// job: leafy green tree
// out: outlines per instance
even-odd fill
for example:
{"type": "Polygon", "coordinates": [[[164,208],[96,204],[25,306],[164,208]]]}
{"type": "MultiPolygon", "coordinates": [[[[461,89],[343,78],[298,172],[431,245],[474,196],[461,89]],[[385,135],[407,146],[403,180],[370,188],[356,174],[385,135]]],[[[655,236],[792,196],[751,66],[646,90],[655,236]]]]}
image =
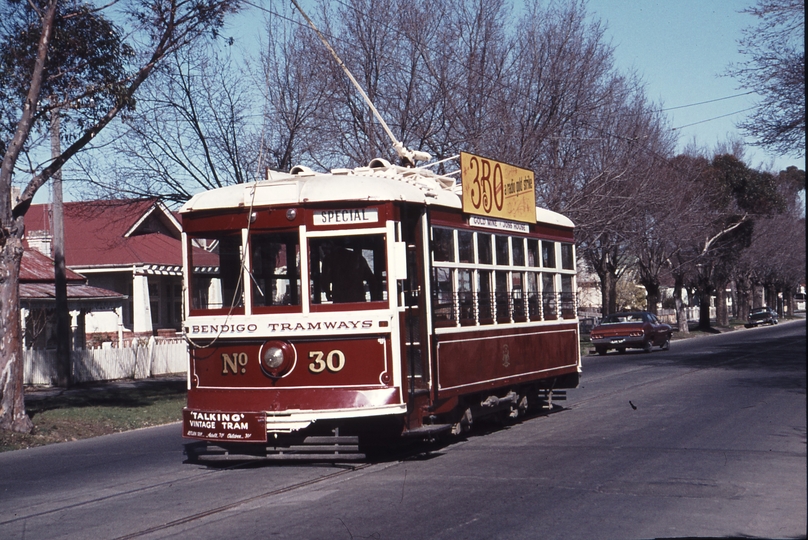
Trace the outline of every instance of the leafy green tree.
{"type": "Polygon", "coordinates": [[[716,293],[718,325],[728,324],[725,291],[742,252],[751,245],[756,219],[782,212],[783,200],[778,192],[776,177],[770,174],[752,169],[735,156],[728,154],[715,156],[706,172],[702,188],[708,195],[704,209],[703,233],[690,245],[691,265],[690,282],[700,299],[699,329],[710,329],[709,297],[716,293]]]}

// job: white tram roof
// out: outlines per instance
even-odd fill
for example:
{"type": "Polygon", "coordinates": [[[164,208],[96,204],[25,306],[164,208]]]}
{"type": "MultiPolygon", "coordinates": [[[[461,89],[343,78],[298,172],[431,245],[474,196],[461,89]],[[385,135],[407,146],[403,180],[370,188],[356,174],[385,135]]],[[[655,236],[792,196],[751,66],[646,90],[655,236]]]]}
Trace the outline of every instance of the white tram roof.
{"type": "MultiPolygon", "coordinates": [[[[306,167],[296,166],[288,173],[269,171],[267,179],[253,183],[233,185],[198,193],[182,206],[180,213],[190,213],[205,210],[237,208],[264,207],[270,205],[294,205],[312,203],[351,201],[363,201],[374,202],[399,201],[462,209],[462,188],[455,178],[439,175],[422,168],[410,168],[394,165],[382,159],[374,159],[369,166],[352,169],[337,169],[324,173],[316,172],[306,167]]],[[[537,221],[566,227],[574,227],[573,222],[561,214],[542,208],[536,208],[537,221]]]]}

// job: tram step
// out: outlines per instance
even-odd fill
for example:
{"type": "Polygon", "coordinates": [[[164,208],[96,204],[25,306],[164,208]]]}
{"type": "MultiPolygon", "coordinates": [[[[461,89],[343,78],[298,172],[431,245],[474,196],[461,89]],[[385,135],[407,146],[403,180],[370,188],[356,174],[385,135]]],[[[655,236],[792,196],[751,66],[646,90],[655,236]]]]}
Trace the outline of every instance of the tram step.
{"type": "Polygon", "coordinates": [[[338,453],[324,453],[320,454],[316,453],[307,453],[291,454],[287,453],[281,454],[276,454],[268,453],[263,459],[271,461],[301,460],[338,462],[349,461],[360,461],[366,459],[366,455],[363,453],[344,454],[338,453]]]}
{"type": "Polygon", "coordinates": [[[452,424],[428,424],[417,428],[406,431],[401,435],[404,437],[414,437],[433,436],[452,430],[452,424]]]}
{"type": "Polygon", "coordinates": [[[304,439],[304,444],[349,444],[358,445],[359,441],[359,436],[309,436],[304,439]]]}
{"type": "Polygon", "coordinates": [[[267,452],[272,452],[285,453],[289,452],[300,453],[310,453],[314,452],[325,453],[329,452],[333,454],[338,453],[359,452],[359,445],[335,445],[319,444],[317,445],[295,445],[283,447],[267,447],[267,452]]]}
{"type": "Polygon", "coordinates": [[[360,461],[366,458],[365,453],[360,453],[358,445],[327,444],[293,445],[280,447],[266,446],[262,445],[242,449],[238,447],[222,447],[215,444],[200,443],[185,444],[185,453],[191,461],[196,461],[201,458],[232,460],[255,460],[253,459],[276,461],[300,460],[338,462],[345,461],[360,461]]]}
{"type": "MultiPolygon", "coordinates": [[[[556,401],[567,400],[566,391],[553,391],[552,394],[552,400],[556,401]]],[[[549,396],[547,391],[542,391],[544,392],[539,392],[539,397],[545,399],[549,396]]]]}

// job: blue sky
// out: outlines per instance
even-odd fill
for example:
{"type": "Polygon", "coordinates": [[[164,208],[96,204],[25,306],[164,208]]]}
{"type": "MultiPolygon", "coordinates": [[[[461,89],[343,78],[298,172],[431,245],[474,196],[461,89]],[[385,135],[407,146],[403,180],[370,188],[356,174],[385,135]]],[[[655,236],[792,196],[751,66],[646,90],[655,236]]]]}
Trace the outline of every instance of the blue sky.
{"type": "MultiPolygon", "coordinates": [[[[618,70],[635,70],[645,82],[649,99],[662,105],[679,137],[679,151],[692,142],[710,152],[720,143],[743,138],[735,124],[746,118],[756,101],[756,95],[744,95],[735,79],[722,75],[731,62],[740,62],[745,58],[737,52],[743,28],[754,25],[757,19],[740,11],[755,4],[757,0],[588,0],[588,10],[591,16],[604,22],[607,27],[606,36],[613,46],[618,70]]],[[[805,170],[805,155],[799,157],[771,155],[747,141],[745,160],[752,167],[776,172],[793,164],[805,170]]],[[[264,14],[254,8],[248,8],[240,19],[247,23],[239,28],[243,37],[245,26],[258,34],[262,31],[264,14]]],[[[277,0],[252,0],[258,5],[278,10],[277,0]]],[[[313,10],[313,0],[299,0],[304,9],[313,10]]],[[[523,0],[511,0],[518,10],[523,0]]]]}
{"type": "MultiPolygon", "coordinates": [[[[607,35],[615,49],[616,63],[621,70],[635,69],[647,84],[647,95],[651,100],[662,103],[673,127],[679,132],[679,150],[694,140],[699,146],[713,149],[717,143],[742,136],[735,126],[750,112],[739,112],[754,106],[756,96],[748,95],[725,99],[744,92],[733,78],[720,76],[731,62],[742,61],[737,42],[742,36],[741,29],[755,24],[757,19],[739,11],[754,4],[754,0],[589,0],[589,12],[607,24],[607,35]],[[687,106],[708,101],[702,105],[687,106]]],[[[790,165],[805,169],[805,158],[771,155],[756,147],[747,144],[746,162],[752,167],[779,171],[790,165]]]]}
{"type": "MultiPolygon", "coordinates": [[[[754,25],[757,19],[739,11],[754,4],[757,0],[588,0],[588,9],[591,16],[605,22],[606,36],[614,48],[617,67],[622,71],[635,70],[645,82],[648,98],[662,106],[679,136],[679,151],[694,140],[697,146],[711,151],[719,144],[742,136],[735,125],[744,119],[755,102],[755,95],[743,95],[736,80],[722,75],[730,63],[742,61],[737,42],[742,37],[742,29],[754,25]]],[[[259,35],[262,31],[265,14],[255,8],[249,7],[227,26],[242,47],[257,43],[259,35]]],[[[777,172],[793,164],[805,170],[805,156],[782,156],[772,155],[748,143],[745,158],[751,167],[777,172]]],[[[253,0],[256,4],[277,8],[279,0],[253,0]]],[[[50,190],[48,186],[38,193],[36,203],[50,198],[50,190]]],[[[311,9],[312,0],[300,0],[305,10],[311,9]]],[[[287,3],[283,8],[292,9],[291,1],[287,3]]],[[[518,6],[522,0],[511,0],[518,6]]]]}

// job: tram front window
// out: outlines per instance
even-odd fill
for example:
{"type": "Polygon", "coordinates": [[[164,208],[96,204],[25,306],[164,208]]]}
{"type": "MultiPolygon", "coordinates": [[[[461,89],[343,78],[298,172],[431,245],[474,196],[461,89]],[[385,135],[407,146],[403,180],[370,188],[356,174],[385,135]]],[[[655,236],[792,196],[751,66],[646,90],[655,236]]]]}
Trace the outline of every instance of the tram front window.
{"type": "Polygon", "coordinates": [[[385,263],[385,240],[383,235],[356,235],[319,238],[311,238],[309,242],[311,266],[311,304],[350,303],[361,303],[387,300],[387,277],[385,263]]]}
{"type": "Polygon", "coordinates": [[[191,238],[189,250],[191,273],[191,310],[200,310],[243,309],[243,290],[241,277],[242,259],[241,234],[229,234],[225,235],[191,238]]]}
{"type": "Polygon", "coordinates": [[[250,239],[252,295],[254,306],[285,306],[300,305],[299,238],[297,232],[257,234],[252,235],[250,239]]]}

